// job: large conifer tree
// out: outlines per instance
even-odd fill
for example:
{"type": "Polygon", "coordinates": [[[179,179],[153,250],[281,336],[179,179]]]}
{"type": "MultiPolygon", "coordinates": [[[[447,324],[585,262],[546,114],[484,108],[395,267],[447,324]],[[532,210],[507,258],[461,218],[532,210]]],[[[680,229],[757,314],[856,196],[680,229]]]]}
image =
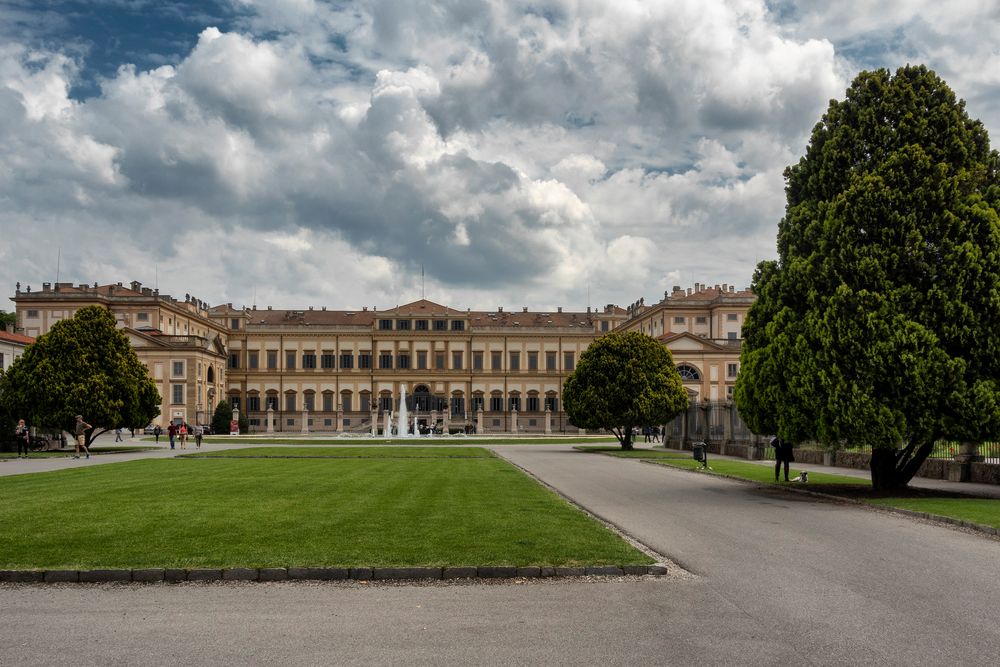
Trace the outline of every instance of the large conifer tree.
{"type": "Polygon", "coordinates": [[[778,226],[778,262],[762,262],[755,273],[753,289],[759,298],[748,314],[735,398],[741,414],[757,433],[775,432],[792,441],[816,439],[827,445],[872,445],[872,485],[882,490],[906,485],[929,454],[937,438],[977,442],[1000,434],[1000,245],[998,159],[980,122],[970,119],[963,104],[937,75],[922,66],[907,66],[892,75],[886,70],[859,73],[842,101],[834,101],[814,129],[805,157],[786,171],[787,213],[778,226]]]}

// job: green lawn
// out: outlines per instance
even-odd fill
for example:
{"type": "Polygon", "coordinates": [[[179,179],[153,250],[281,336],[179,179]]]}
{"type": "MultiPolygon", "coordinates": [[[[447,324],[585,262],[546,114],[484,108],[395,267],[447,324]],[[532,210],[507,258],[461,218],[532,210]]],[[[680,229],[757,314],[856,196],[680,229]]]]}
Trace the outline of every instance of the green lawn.
{"type": "MultiPolygon", "coordinates": [[[[5,509],[0,529],[0,569],[59,569],[171,567],[552,565],[650,564],[651,559],[489,451],[454,456],[455,449],[426,449],[435,458],[411,458],[409,448],[392,458],[219,459],[208,456],[141,461],[0,478],[0,503],[5,509]]],[[[315,457],[317,449],[305,449],[306,456],[315,457]]]]}
{"type": "Polygon", "coordinates": [[[430,447],[329,447],[275,446],[209,451],[200,451],[179,455],[183,457],[208,458],[391,458],[395,459],[416,458],[493,458],[494,456],[489,450],[477,447],[455,447],[446,449],[430,447]]]}
{"type": "MultiPolygon", "coordinates": [[[[129,445],[127,446],[110,446],[90,447],[91,454],[126,453],[148,451],[152,451],[158,449],[154,447],[129,445]]],[[[72,448],[63,450],[33,451],[29,453],[29,458],[53,458],[73,456],[75,452],[72,448]]],[[[14,452],[0,452],[0,459],[16,459],[17,455],[16,451],[14,452]]]]}
{"type": "MultiPolygon", "coordinates": [[[[494,445],[505,444],[522,445],[545,444],[562,444],[583,442],[604,443],[617,442],[613,436],[563,436],[509,437],[501,434],[493,437],[471,436],[455,436],[411,437],[406,439],[362,436],[356,437],[300,437],[205,436],[202,443],[280,445],[350,445],[363,446],[367,445],[416,446],[494,445]]],[[[161,435],[160,443],[170,442],[166,435],[161,435]]],[[[145,441],[154,441],[153,436],[141,438],[145,441]]],[[[194,440],[189,437],[189,446],[194,440]]]]}
{"type": "MultiPolygon", "coordinates": [[[[809,483],[802,488],[880,506],[899,508],[959,519],[1000,529],[1000,500],[988,498],[958,497],[954,494],[940,493],[923,489],[911,490],[912,497],[881,497],[871,490],[870,479],[817,472],[809,472],[809,483]]],[[[702,464],[694,459],[690,453],[659,450],[634,450],[626,452],[618,448],[580,446],[580,450],[624,458],[633,458],[684,469],[702,471],[702,464]]],[[[709,468],[706,472],[761,483],[774,484],[774,464],[764,465],[727,459],[714,458],[709,454],[709,468]]],[[[793,464],[790,468],[790,476],[794,478],[798,473],[793,464]]],[[[791,481],[787,486],[800,486],[791,481]]]]}

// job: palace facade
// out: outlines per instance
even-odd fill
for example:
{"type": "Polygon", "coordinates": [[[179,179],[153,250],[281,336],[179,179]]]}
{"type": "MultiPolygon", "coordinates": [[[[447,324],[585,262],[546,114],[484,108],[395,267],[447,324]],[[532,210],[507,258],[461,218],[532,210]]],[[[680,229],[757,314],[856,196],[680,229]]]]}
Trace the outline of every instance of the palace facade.
{"type": "Polygon", "coordinates": [[[410,424],[453,431],[558,433],[577,430],[567,419],[560,399],[563,383],[593,339],[611,330],[637,330],[660,339],[671,350],[687,389],[702,400],[727,399],[738,371],[740,327],[754,296],[724,285],[683,290],[678,286],[652,307],[640,301],[625,309],[612,305],[584,311],[462,310],[423,300],[389,309],[329,310],[325,307],[287,310],[210,306],[189,294],[180,300],[135,283],[98,286],[43,283],[41,290],[16,287],[17,333],[36,337],[83,306],[98,304],[109,308],[147,366],[163,400],[159,422],[208,423],[218,401],[225,398],[249,418],[252,431],[305,432],[367,432],[383,426],[387,413],[398,413],[404,390],[410,424]]]}

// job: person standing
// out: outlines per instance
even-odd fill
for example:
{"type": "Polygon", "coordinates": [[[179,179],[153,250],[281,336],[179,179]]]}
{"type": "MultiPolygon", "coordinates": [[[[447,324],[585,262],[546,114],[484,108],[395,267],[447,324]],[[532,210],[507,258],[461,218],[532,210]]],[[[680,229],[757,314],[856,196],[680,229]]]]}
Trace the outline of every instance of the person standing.
{"type": "Polygon", "coordinates": [[[87,460],[90,458],[90,451],[86,444],[86,431],[94,427],[84,421],[82,415],[76,415],[75,420],[76,420],[75,427],[76,445],[74,459],[79,459],[81,448],[85,451],[87,460]]]}
{"type": "Polygon", "coordinates": [[[20,418],[15,429],[15,437],[17,441],[17,450],[18,458],[21,458],[23,447],[23,457],[28,459],[28,455],[30,440],[30,432],[24,420],[20,418]]]}
{"type": "Polygon", "coordinates": [[[158,441],[162,431],[161,426],[157,425],[155,427],[154,425],[153,433],[155,437],[155,441],[158,445],[158,441]]]}
{"type": "Polygon", "coordinates": [[[121,442],[123,441],[122,434],[122,427],[117,427],[115,433],[116,435],[115,442],[121,442]]]}
{"type": "Polygon", "coordinates": [[[186,423],[182,422],[178,428],[178,433],[180,444],[180,449],[186,449],[186,442],[188,433],[188,429],[186,423]]]}
{"type": "Polygon", "coordinates": [[[794,461],[794,456],[792,448],[792,444],[775,435],[771,442],[775,452],[775,479],[778,483],[782,464],[784,468],[784,481],[789,482],[789,464],[794,461]]]}
{"type": "Polygon", "coordinates": [[[193,426],[193,428],[196,445],[197,449],[201,447],[204,430],[203,426],[199,425],[193,426]]]}
{"type": "Polygon", "coordinates": [[[175,438],[177,433],[177,429],[176,425],[171,421],[168,426],[168,432],[170,447],[171,450],[175,449],[175,438]]]}

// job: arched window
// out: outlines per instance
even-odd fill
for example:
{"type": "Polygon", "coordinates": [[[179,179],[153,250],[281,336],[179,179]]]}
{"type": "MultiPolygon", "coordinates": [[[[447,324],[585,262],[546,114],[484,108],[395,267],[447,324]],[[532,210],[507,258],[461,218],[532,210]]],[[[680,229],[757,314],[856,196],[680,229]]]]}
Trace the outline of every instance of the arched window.
{"type": "Polygon", "coordinates": [[[206,379],[209,384],[214,383],[214,370],[212,365],[208,365],[206,375],[206,379]]]}
{"type": "Polygon", "coordinates": [[[700,372],[694,367],[687,364],[679,364],[677,369],[683,381],[700,380],[700,372]]]}

